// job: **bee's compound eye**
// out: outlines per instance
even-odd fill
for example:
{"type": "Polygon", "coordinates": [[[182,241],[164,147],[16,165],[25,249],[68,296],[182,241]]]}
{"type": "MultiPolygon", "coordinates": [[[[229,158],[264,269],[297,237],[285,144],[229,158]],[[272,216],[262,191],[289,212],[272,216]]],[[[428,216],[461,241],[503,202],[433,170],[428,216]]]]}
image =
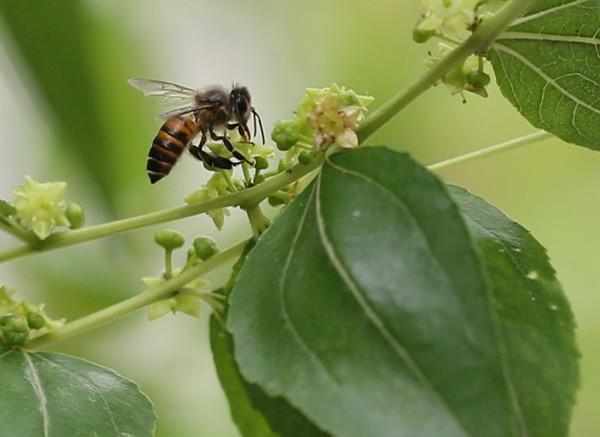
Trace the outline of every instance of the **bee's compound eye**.
{"type": "Polygon", "coordinates": [[[237,101],[236,104],[237,104],[237,108],[240,114],[245,114],[247,111],[248,110],[248,106],[247,102],[244,98],[240,96],[237,101]]]}

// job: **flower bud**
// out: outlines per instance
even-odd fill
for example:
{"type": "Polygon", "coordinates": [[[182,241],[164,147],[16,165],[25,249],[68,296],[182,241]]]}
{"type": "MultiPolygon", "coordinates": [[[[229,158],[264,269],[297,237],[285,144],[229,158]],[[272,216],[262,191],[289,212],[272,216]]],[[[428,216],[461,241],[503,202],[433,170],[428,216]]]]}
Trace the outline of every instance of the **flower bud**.
{"type": "Polygon", "coordinates": [[[70,202],[66,210],[66,216],[69,223],[71,229],[77,229],[82,227],[85,221],[85,214],[83,209],[78,203],[70,202]]]}
{"type": "Polygon", "coordinates": [[[258,170],[264,170],[268,168],[269,167],[269,163],[268,160],[261,156],[258,156],[254,158],[255,163],[254,167],[258,170]]]}
{"type": "Polygon", "coordinates": [[[183,235],[177,231],[165,229],[157,232],[154,238],[156,243],[162,247],[166,250],[174,250],[181,247],[185,242],[183,235]]]}
{"type": "Polygon", "coordinates": [[[27,316],[27,323],[30,329],[37,330],[44,328],[46,325],[46,321],[44,317],[40,314],[36,312],[28,312],[26,318],[27,316]]]}
{"type": "Polygon", "coordinates": [[[268,202],[271,206],[275,207],[283,205],[286,203],[284,199],[280,196],[269,196],[268,198],[268,202]]]}
{"type": "Polygon", "coordinates": [[[304,165],[308,165],[313,161],[314,157],[313,153],[307,151],[303,151],[298,157],[298,160],[300,164],[304,165]]]}
{"type": "Polygon", "coordinates": [[[486,72],[475,70],[477,71],[470,71],[466,76],[466,82],[473,87],[479,89],[484,88],[490,84],[491,80],[490,76],[486,72]]]}
{"type": "Polygon", "coordinates": [[[2,317],[1,325],[4,332],[20,332],[29,333],[29,327],[25,318],[25,317],[12,314],[2,317]]]}
{"type": "Polygon", "coordinates": [[[194,240],[193,245],[196,256],[202,260],[207,260],[213,256],[218,252],[218,248],[215,241],[210,238],[206,237],[199,237],[194,240]]]}
{"type": "Polygon", "coordinates": [[[301,127],[296,120],[283,120],[275,124],[272,133],[272,139],[276,144],[279,150],[286,151],[296,145],[300,139],[301,133],[301,127]]]}
{"type": "Polygon", "coordinates": [[[3,333],[6,344],[10,346],[24,346],[27,341],[29,337],[29,332],[23,332],[9,331],[3,333]]]}

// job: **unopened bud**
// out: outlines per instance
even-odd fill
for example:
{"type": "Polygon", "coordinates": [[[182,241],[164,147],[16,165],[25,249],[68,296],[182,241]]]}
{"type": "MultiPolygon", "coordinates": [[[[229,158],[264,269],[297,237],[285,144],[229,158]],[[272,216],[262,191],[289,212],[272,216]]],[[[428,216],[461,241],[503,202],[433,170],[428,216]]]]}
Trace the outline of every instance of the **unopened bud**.
{"type": "Polygon", "coordinates": [[[82,227],[85,221],[85,214],[83,208],[79,204],[71,202],[68,206],[66,210],[66,217],[70,224],[70,228],[75,229],[82,227]]]}
{"type": "Polygon", "coordinates": [[[27,323],[30,329],[38,330],[44,328],[46,325],[46,321],[44,317],[40,314],[35,312],[29,312],[27,315],[27,323]]]}
{"type": "Polygon", "coordinates": [[[264,170],[268,168],[269,167],[269,163],[268,160],[261,156],[258,156],[254,158],[255,163],[254,167],[258,170],[264,170]]]}
{"type": "Polygon", "coordinates": [[[303,151],[298,157],[298,161],[303,165],[308,165],[313,161],[314,157],[313,153],[307,151],[303,151]]]}
{"type": "Polygon", "coordinates": [[[284,120],[277,123],[274,127],[272,133],[272,138],[279,150],[286,151],[296,145],[300,139],[300,126],[296,120],[284,120]]]}
{"type": "Polygon", "coordinates": [[[215,241],[210,238],[206,237],[199,237],[194,240],[193,245],[195,252],[197,257],[203,260],[207,260],[219,252],[215,241]]]}
{"type": "Polygon", "coordinates": [[[173,250],[181,247],[186,242],[182,234],[176,231],[167,229],[156,232],[154,239],[156,243],[162,247],[166,250],[173,250]]]}

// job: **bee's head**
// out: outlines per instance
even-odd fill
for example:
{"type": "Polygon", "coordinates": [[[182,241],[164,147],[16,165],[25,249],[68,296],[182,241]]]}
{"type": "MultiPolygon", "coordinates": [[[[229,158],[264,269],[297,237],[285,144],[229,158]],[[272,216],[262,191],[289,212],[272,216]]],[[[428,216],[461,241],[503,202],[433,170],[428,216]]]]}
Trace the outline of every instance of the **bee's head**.
{"type": "Polygon", "coordinates": [[[251,101],[251,97],[249,92],[247,88],[239,85],[234,85],[231,91],[230,96],[231,111],[235,118],[239,123],[244,124],[248,121],[252,110],[251,101]]]}

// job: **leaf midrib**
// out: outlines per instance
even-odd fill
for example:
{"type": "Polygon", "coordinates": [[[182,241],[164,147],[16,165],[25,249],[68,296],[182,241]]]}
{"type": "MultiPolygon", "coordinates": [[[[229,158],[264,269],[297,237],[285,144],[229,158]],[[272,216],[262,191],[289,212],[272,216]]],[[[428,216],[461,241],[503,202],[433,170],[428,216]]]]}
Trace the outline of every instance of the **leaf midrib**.
{"type": "MultiPolygon", "coordinates": [[[[320,191],[322,176],[321,171],[316,182],[317,192],[317,199],[315,204],[318,229],[322,246],[332,266],[336,272],[351,291],[355,299],[364,311],[371,323],[401,360],[405,362],[414,373],[422,384],[437,396],[439,400],[466,436],[470,435],[461,421],[442,395],[435,387],[409,352],[386,326],[385,322],[380,318],[375,309],[371,307],[366,294],[357,283],[336,253],[326,233],[324,220],[321,211],[321,200],[320,191]]],[[[412,216],[411,212],[397,195],[382,185],[367,176],[332,163],[330,160],[326,164],[339,172],[364,179],[385,192],[398,202],[407,213],[412,216]]],[[[438,261],[433,257],[440,268],[438,261]]]]}

